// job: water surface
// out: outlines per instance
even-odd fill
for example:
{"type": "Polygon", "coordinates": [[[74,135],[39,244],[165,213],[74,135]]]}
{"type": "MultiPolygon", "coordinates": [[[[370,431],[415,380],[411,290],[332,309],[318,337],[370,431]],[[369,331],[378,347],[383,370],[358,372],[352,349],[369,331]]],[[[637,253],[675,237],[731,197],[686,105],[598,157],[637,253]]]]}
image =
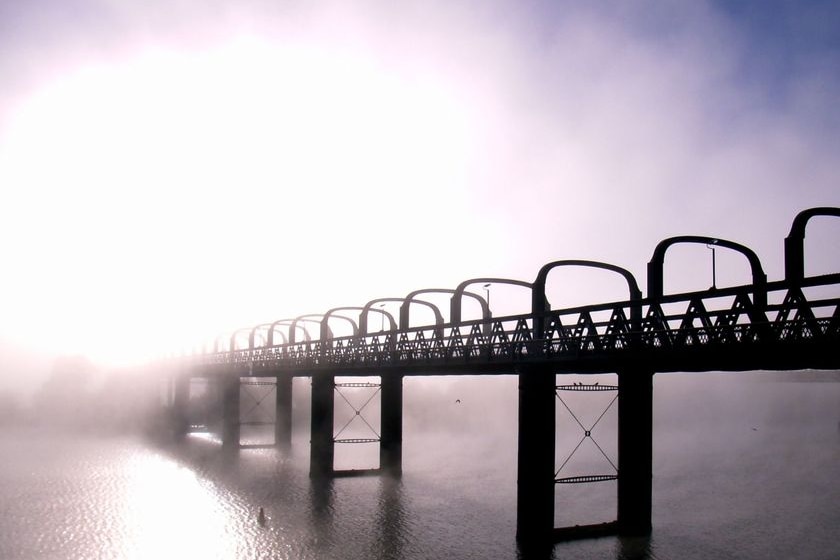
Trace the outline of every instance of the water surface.
{"type": "MultiPolygon", "coordinates": [[[[335,559],[520,558],[515,539],[516,443],[515,381],[496,378],[496,392],[488,393],[487,402],[450,404],[451,394],[412,403],[412,381],[406,384],[406,411],[422,406],[439,411],[441,420],[432,429],[413,416],[406,416],[403,477],[398,481],[385,477],[342,478],[317,486],[308,477],[308,433],[297,432],[291,455],[268,449],[224,453],[210,436],[192,436],[182,443],[161,443],[134,436],[87,436],[20,428],[0,431],[0,557],[5,559],[126,558],[220,558],[335,559]],[[260,506],[268,516],[264,527],[256,521],[260,506]]],[[[650,539],[605,538],[558,544],[541,558],[744,558],[837,559],[840,553],[835,531],[840,521],[840,430],[840,384],[767,381],[756,375],[657,375],[655,407],[653,529],[650,539]]],[[[615,508],[615,482],[556,489],[557,526],[612,520],[615,508]]],[[[579,430],[558,405],[558,466],[569,443],[579,442],[579,430]]],[[[597,425],[597,438],[606,454],[614,458],[614,409],[597,425]]],[[[568,463],[578,469],[605,469],[604,456],[583,446],[585,453],[568,463]]],[[[585,425],[602,412],[599,405],[568,401],[585,425]]],[[[363,462],[376,454],[360,449],[349,455],[341,449],[341,462],[363,462]]]]}

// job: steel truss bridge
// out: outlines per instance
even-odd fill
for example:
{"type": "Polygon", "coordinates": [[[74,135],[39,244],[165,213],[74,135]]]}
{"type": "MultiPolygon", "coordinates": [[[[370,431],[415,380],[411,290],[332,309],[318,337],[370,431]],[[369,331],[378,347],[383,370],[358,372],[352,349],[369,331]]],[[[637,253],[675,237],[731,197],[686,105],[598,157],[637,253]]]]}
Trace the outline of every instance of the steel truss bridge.
{"type": "Polygon", "coordinates": [[[519,412],[517,537],[525,542],[606,534],[647,534],[651,529],[652,381],[655,372],[840,369],[840,273],[809,277],[805,276],[804,241],[807,222],[815,216],[840,217],[840,208],[812,208],[797,214],[785,243],[785,279],[769,282],[756,253],[740,243],[706,236],[683,236],[664,239],[655,248],[647,270],[647,289],[644,295],[632,273],[612,264],[586,260],[560,260],[543,265],[532,282],[502,278],[472,278],[451,289],[421,289],[400,298],[377,298],[360,307],[346,307],[250,327],[216,340],[212,350],[175,361],[174,405],[181,407],[188,397],[188,379],[201,376],[218,383],[224,421],[223,440],[227,446],[239,447],[239,394],[241,378],[276,378],[276,443],[282,447],[290,445],[291,377],[312,377],[312,401],[310,471],[314,477],[342,474],[333,469],[334,444],[352,440],[336,438],[333,413],[335,394],[349,384],[336,382],[336,376],[380,376],[381,434],[357,441],[380,442],[380,470],[398,475],[401,469],[402,415],[402,380],[404,376],[511,374],[519,375],[519,412]],[[616,390],[618,406],[618,463],[615,474],[558,477],[554,448],[556,403],[561,391],[616,390]],[[739,252],[748,263],[753,280],[747,285],[679,294],[663,294],[663,273],[666,251],[677,244],[697,244],[739,252]],[[554,527],[554,488],[556,483],[582,483],[618,479],[618,513],[616,521],[594,526],[554,527]],[[622,276],[627,286],[626,300],[553,310],[545,295],[549,272],[564,267],[584,267],[622,276]],[[530,290],[531,310],[524,314],[493,318],[487,299],[469,288],[489,284],[507,284],[530,290]],[[618,373],[618,386],[556,385],[556,373],[618,373]],[[419,307],[433,312],[434,323],[411,327],[411,311],[419,307]],[[451,296],[447,321],[440,308],[427,300],[435,293],[451,296]],[[482,317],[462,320],[463,301],[478,303],[482,317]],[[349,327],[350,335],[334,337],[332,328],[339,320],[349,327]],[[385,303],[399,304],[398,317],[385,311],[385,303]],[[372,318],[383,327],[377,332],[369,328],[372,318]]]}

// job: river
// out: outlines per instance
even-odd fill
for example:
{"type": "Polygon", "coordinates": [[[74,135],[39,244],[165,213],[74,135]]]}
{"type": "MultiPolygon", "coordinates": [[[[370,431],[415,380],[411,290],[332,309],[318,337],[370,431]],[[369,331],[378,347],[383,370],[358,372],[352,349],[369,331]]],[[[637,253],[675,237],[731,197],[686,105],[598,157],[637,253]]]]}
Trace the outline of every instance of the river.
{"type": "MultiPolygon", "coordinates": [[[[296,431],[291,454],[263,448],[224,454],[212,436],[194,434],[181,443],[155,441],[136,435],[83,435],[21,427],[0,430],[0,558],[11,560],[58,559],[226,559],[249,558],[298,559],[513,559],[522,557],[515,540],[516,456],[515,380],[511,378],[470,379],[423,401],[412,401],[416,380],[405,381],[404,475],[398,480],[378,476],[341,478],[319,487],[308,478],[308,432],[296,431]],[[432,414],[440,407],[439,421],[430,425],[409,412],[425,408],[432,414]],[[485,386],[493,386],[484,403],[480,397],[485,386]],[[265,525],[257,522],[260,507],[266,514],[265,525]]],[[[837,530],[840,515],[840,382],[798,382],[763,374],[660,374],[655,378],[653,531],[649,539],[598,538],[557,544],[541,558],[621,559],[798,558],[811,560],[840,558],[837,530]]],[[[615,507],[615,481],[558,487],[556,492],[557,526],[612,520],[615,507]]],[[[614,406],[592,432],[603,454],[586,440],[564,469],[606,468],[615,457],[614,406]]],[[[580,428],[558,404],[558,466],[580,439],[580,428]]],[[[563,399],[587,428],[609,401],[587,403],[563,399]]],[[[340,449],[339,461],[365,461],[371,450],[346,453],[340,449]]]]}

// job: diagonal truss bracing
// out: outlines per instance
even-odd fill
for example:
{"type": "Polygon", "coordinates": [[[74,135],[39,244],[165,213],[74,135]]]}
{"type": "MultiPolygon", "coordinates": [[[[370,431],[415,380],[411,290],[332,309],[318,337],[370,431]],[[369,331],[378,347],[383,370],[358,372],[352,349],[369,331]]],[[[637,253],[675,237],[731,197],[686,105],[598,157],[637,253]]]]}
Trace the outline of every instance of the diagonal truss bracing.
{"type": "Polygon", "coordinates": [[[373,401],[375,397],[381,393],[381,384],[360,382],[335,383],[335,391],[349,407],[353,410],[354,414],[350,418],[333,436],[334,443],[372,443],[381,441],[381,436],[377,430],[368,421],[362,413],[367,406],[373,401]],[[364,438],[340,438],[341,434],[345,432],[350,425],[354,423],[358,419],[363,423],[374,437],[364,438]],[[358,407],[346,396],[342,390],[346,388],[367,389],[372,389],[366,400],[358,407]]]}
{"type": "Polygon", "coordinates": [[[567,456],[555,473],[555,483],[562,484],[597,482],[617,479],[618,469],[615,463],[593,437],[592,432],[618,399],[618,387],[614,385],[603,385],[596,382],[592,384],[576,383],[556,386],[555,393],[558,399],[571,417],[580,428],[583,435],[577,444],[567,456]],[[560,392],[595,392],[612,391],[616,393],[601,413],[590,426],[585,426],[562,397],[560,392]],[[613,472],[609,474],[594,474],[559,477],[561,472],[587,439],[591,441],[600,453],[612,467],[613,472]]]}
{"type": "Polygon", "coordinates": [[[753,285],[661,297],[656,300],[629,301],[448,324],[406,328],[385,333],[358,334],[319,341],[287,343],[266,347],[198,355],[192,358],[197,366],[238,366],[259,377],[263,372],[291,371],[301,375],[317,370],[340,368],[350,373],[356,370],[376,374],[377,369],[389,367],[482,367],[486,364],[513,366],[530,361],[595,364],[590,371],[610,372],[628,355],[641,352],[656,371],[692,371],[696,369],[726,369],[736,355],[739,369],[766,369],[768,351],[785,360],[796,359],[787,368],[826,367],[840,362],[833,348],[840,343],[840,296],[819,298],[805,288],[819,289],[823,292],[840,289],[840,273],[804,280],[795,286],[783,281],[766,285],[766,291],[777,303],[761,303],[753,285]]]}
{"type": "Polygon", "coordinates": [[[241,380],[239,385],[242,389],[242,395],[250,401],[249,407],[240,413],[240,425],[273,425],[274,421],[273,417],[274,411],[273,406],[276,393],[276,382],[263,381],[241,380]],[[270,420],[263,420],[266,410],[270,410],[270,420]],[[251,387],[257,387],[258,389],[254,391],[249,389],[251,387]],[[268,401],[268,409],[266,407],[266,401],[268,401]]]}

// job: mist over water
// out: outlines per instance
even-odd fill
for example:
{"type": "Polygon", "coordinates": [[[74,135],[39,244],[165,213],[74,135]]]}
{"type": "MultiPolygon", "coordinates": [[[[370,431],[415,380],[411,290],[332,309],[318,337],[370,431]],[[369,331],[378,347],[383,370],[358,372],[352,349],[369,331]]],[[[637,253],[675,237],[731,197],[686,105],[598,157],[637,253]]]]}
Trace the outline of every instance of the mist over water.
{"type": "MultiPolygon", "coordinates": [[[[639,8],[626,2],[528,1],[278,2],[0,1],[0,263],[0,560],[87,558],[394,558],[516,558],[517,378],[507,377],[405,379],[403,478],[341,478],[316,486],[308,476],[310,384],[294,380],[294,450],[246,449],[230,455],[207,433],[176,441],[160,436],[178,414],[161,408],[160,372],[132,365],[233,344],[258,324],[461,282],[478,276],[530,281],[545,263],[563,259],[591,259],[624,267],[645,286],[645,265],[660,240],[677,235],[708,235],[755,249],[770,282],[785,276],[784,239],[795,213],[807,207],[838,206],[840,61],[838,6],[826,1],[658,2],[639,8]]],[[[608,538],[559,544],[545,558],[839,558],[840,381],[833,375],[749,374],[659,374],[655,378],[653,535],[643,540],[608,538]]],[[[556,447],[557,476],[610,475],[617,465],[615,393],[558,393],[556,447]]],[[[669,251],[663,288],[669,294],[750,283],[752,271],[740,254],[697,245],[669,251]]],[[[616,482],[557,486],[556,526],[614,520],[616,482]]],[[[585,271],[556,271],[545,288],[553,309],[624,299],[628,291],[621,278],[597,279],[585,271]]],[[[371,438],[379,425],[379,402],[361,389],[336,398],[336,428],[351,438],[371,438]]],[[[805,276],[839,271],[838,222],[820,218],[808,228],[805,276]]],[[[496,282],[475,284],[496,318],[532,309],[529,290],[496,282]]],[[[338,445],[337,469],[377,467],[377,445],[338,445]]],[[[199,424],[211,390],[195,380],[188,413],[199,424]]],[[[258,386],[243,398],[243,412],[263,422],[258,386]]],[[[270,427],[243,426],[245,443],[271,443],[270,427]]],[[[558,383],[615,383],[614,376],[566,377],[558,383]]],[[[434,322],[429,310],[410,316],[411,327],[434,322]]],[[[396,315],[396,301],[375,309],[396,315]]]]}
{"type": "MultiPolygon", "coordinates": [[[[296,410],[297,429],[290,454],[268,449],[224,453],[212,436],[193,434],[181,443],[126,434],[94,435],[32,427],[6,426],[0,432],[0,450],[5,458],[0,471],[0,557],[8,559],[63,558],[520,558],[516,543],[516,377],[406,379],[405,388],[404,475],[400,481],[386,477],[338,478],[324,485],[313,484],[308,475],[308,424],[300,419],[309,411],[296,410]],[[256,520],[261,506],[268,517],[264,528],[256,520]]],[[[606,538],[558,544],[545,558],[836,558],[840,551],[834,532],[840,516],[840,489],[835,476],[840,454],[840,386],[833,373],[803,374],[659,374],[655,377],[653,534],[649,540],[606,538]]],[[[614,520],[615,481],[593,484],[557,485],[555,526],[614,520]]],[[[604,470],[615,456],[615,403],[591,431],[604,455],[586,441],[562,470],[571,474],[604,470]]],[[[611,392],[561,394],[564,401],[587,429],[600,416],[611,392]]],[[[581,428],[558,401],[557,466],[581,437],[581,428]]],[[[377,466],[376,446],[346,445],[337,447],[336,467],[377,466]]],[[[558,382],[610,382],[611,376],[560,376],[558,382]]],[[[306,380],[296,380],[297,402],[306,402],[306,380]]]]}

